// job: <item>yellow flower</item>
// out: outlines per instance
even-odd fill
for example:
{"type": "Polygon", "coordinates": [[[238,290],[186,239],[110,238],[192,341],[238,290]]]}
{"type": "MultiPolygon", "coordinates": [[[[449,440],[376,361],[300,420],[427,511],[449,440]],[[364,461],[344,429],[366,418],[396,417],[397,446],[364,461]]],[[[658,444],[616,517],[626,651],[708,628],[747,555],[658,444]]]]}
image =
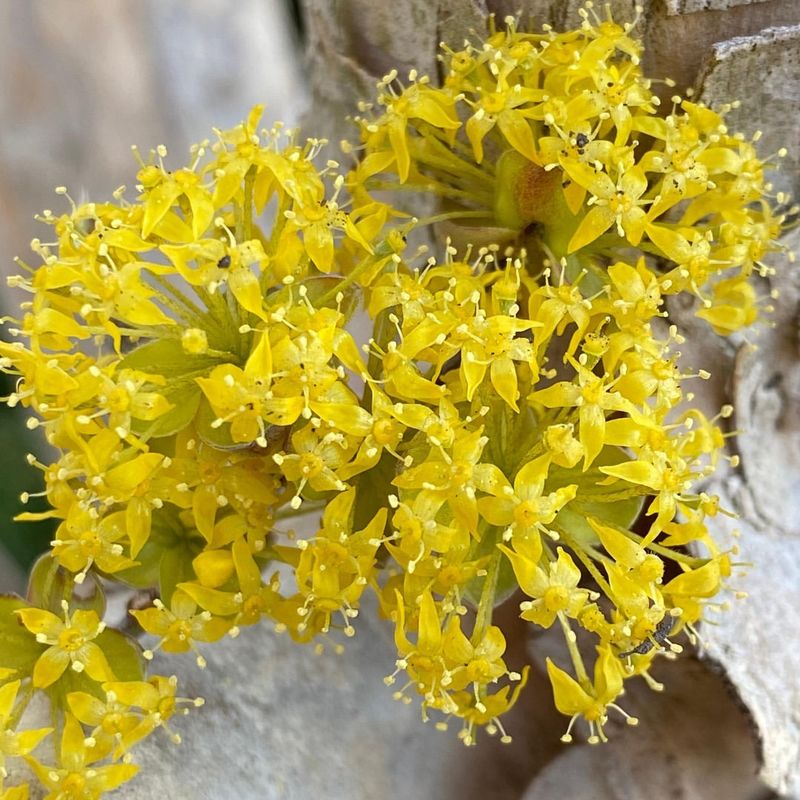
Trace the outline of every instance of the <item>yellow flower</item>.
{"type": "Polygon", "coordinates": [[[352,508],[356,493],[354,488],[335,497],[326,508],[322,527],[314,538],[300,542],[300,552],[295,569],[295,576],[299,593],[303,601],[298,613],[302,618],[298,628],[302,634],[308,627],[328,633],[333,613],[340,613],[344,619],[344,634],[351,637],[355,632],[350,620],[357,615],[359,601],[372,576],[376,555],[386,523],[387,511],[382,508],[361,531],[352,531],[352,508]]]}
{"type": "MultiPolygon", "coordinates": [[[[167,724],[174,714],[180,711],[186,713],[186,705],[190,704],[195,707],[201,707],[205,702],[200,698],[192,699],[176,697],[177,678],[173,676],[152,675],[147,681],[122,681],[106,683],[102,686],[108,699],[110,695],[115,698],[114,702],[136,714],[139,720],[137,725],[129,729],[124,725],[125,729],[113,754],[114,759],[122,756],[134,745],[158,728],[164,728],[174,743],[180,743],[181,739],[180,735],[171,731],[167,724]]],[[[118,723],[119,719],[113,719],[113,726],[118,723]]],[[[99,707],[95,705],[95,711],[99,712],[99,707]]]]}
{"type": "Polygon", "coordinates": [[[222,590],[198,583],[181,583],[177,586],[203,608],[218,617],[234,616],[233,625],[252,625],[258,623],[263,615],[272,614],[280,600],[277,576],[268,583],[263,583],[261,573],[245,539],[239,539],[233,543],[230,553],[240,590],[235,592],[222,590]]]}
{"type": "Polygon", "coordinates": [[[94,640],[106,627],[94,610],[78,610],[70,614],[67,601],[63,601],[62,606],[64,614],[63,620],[51,612],[37,608],[24,608],[16,612],[25,627],[36,636],[36,641],[49,647],[40,655],[33,669],[33,685],[38,688],[46,688],[59,679],[68,667],[79,673],[84,671],[93,680],[99,682],[113,680],[114,676],[103,651],[94,640]]]}
{"type": "Polygon", "coordinates": [[[390,148],[396,160],[397,171],[401,182],[405,182],[409,174],[410,161],[408,141],[408,120],[418,119],[448,131],[461,127],[455,111],[455,103],[453,99],[427,86],[425,78],[417,82],[416,71],[409,75],[410,85],[403,88],[399,95],[393,90],[392,85],[397,79],[397,71],[393,70],[379,82],[379,89],[387,89],[379,96],[379,102],[386,107],[386,114],[381,127],[384,125],[390,148]]]}
{"type": "Polygon", "coordinates": [[[76,502],[70,507],[67,518],[59,525],[52,546],[52,553],[59,563],[71,572],[76,573],[76,582],[80,583],[92,565],[96,564],[99,569],[111,574],[132,566],[137,562],[125,556],[121,542],[127,537],[124,512],[115,512],[98,520],[76,502]]]}
{"type": "Polygon", "coordinates": [[[529,364],[534,363],[532,345],[528,340],[515,335],[539,326],[539,321],[521,320],[506,315],[478,316],[469,324],[463,323],[455,332],[464,339],[461,368],[466,388],[467,399],[471,401],[475,392],[482,382],[488,369],[493,387],[512,409],[518,412],[517,399],[519,395],[517,374],[514,361],[521,361],[529,364]]]}
{"type": "Polygon", "coordinates": [[[506,642],[502,632],[497,626],[489,626],[477,644],[473,644],[462,632],[459,617],[453,616],[444,632],[444,651],[451,673],[451,679],[448,685],[454,691],[458,691],[470,684],[482,687],[494,682],[507,673],[506,665],[502,658],[506,648],[506,642]]]}
{"type": "Polygon", "coordinates": [[[289,222],[287,227],[289,231],[297,230],[303,232],[303,244],[309,258],[321,272],[328,273],[333,269],[335,248],[333,230],[337,229],[343,231],[346,237],[355,242],[369,254],[374,252],[372,246],[367,242],[350,215],[339,208],[336,198],[343,184],[343,177],[337,184],[336,192],[330,200],[323,204],[312,204],[304,205],[296,203],[293,210],[285,212],[289,222]]]}
{"type": "Polygon", "coordinates": [[[160,599],[154,599],[152,607],[130,612],[145,631],[160,638],[156,646],[144,652],[145,659],[152,659],[154,650],[160,648],[169,653],[195,652],[198,666],[205,667],[206,661],[196,650],[196,642],[213,642],[219,640],[228,632],[232,623],[227,619],[215,617],[207,611],[198,613],[196,602],[182,590],[176,590],[172,596],[169,609],[160,599]]]}
{"type": "Polygon", "coordinates": [[[547,525],[553,522],[558,512],[574,498],[578,487],[574,485],[561,487],[545,495],[544,490],[552,458],[548,453],[525,464],[515,475],[513,489],[504,476],[491,490],[492,497],[479,500],[479,512],[490,524],[505,527],[503,538],[507,540],[517,537],[538,541],[540,532],[550,534],[547,525]]]}
{"type": "Polygon", "coordinates": [[[622,691],[623,676],[621,663],[607,646],[598,646],[598,657],[595,664],[594,679],[592,684],[582,685],[547,658],[548,675],[552,684],[555,704],[560,712],[570,717],[570,722],[566,732],[562,737],[563,742],[572,742],[571,730],[576,720],[581,716],[588,722],[590,733],[588,740],[591,745],[607,739],[603,727],[607,720],[607,709],[612,708],[620,712],[630,725],[637,725],[639,720],[626,714],[614,702],[622,691]]]}
{"type": "Polygon", "coordinates": [[[106,753],[95,745],[88,745],[80,722],[71,714],[66,713],[64,727],[59,750],[58,764],[54,766],[46,765],[29,756],[26,759],[38,778],[48,791],[45,800],[71,800],[76,797],[85,800],[97,800],[103,793],[111,791],[132,778],[138,771],[138,766],[128,763],[98,766],[95,762],[105,757],[106,753]]]}
{"type": "Polygon", "coordinates": [[[114,683],[104,683],[103,687],[105,694],[105,701],[91,694],[84,692],[70,692],[67,696],[67,706],[78,721],[92,728],[90,738],[95,743],[90,746],[97,748],[99,752],[114,752],[114,759],[119,758],[128,749],[126,745],[131,733],[141,723],[141,718],[127,703],[122,702],[111,687],[114,683]]]}
{"type": "Polygon", "coordinates": [[[483,140],[496,124],[509,144],[522,155],[534,162],[538,161],[535,142],[532,129],[528,120],[530,113],[519,108],[542,98],[544,92],[517,86],[509,86],[503,75],[499,77],[495,91],[483,91],[475,102],[476,110],[466,123],[465,128],[466,134],[472,146],[476,163],[481,164],[484,156],[483,140]]]}
{"type": "Polygon", "coordinates": [[[523,545],[520,552],[513,551],[502,545],[498,545],[511,562],[520,587],[525,594],[535,599],[520,603],[521,617],[544,628],[550,627],[558,615],[562,613],[570,617],[576,618],[591,595],[589,591],[578,586],[581,576],[580,570],[576,567],[571,557],[563,548],[559,547],[556,561],[549,563],[547,571],[541,568],[534,557],[538,548],[529,548],[523,545]]]}
{"type": "Polygon", "coordinates": [[[649,184],[643,171],[636,167],[623,171],[615,181],[604,172],[598,172],[583,164],[571,164],[567,161],[563,166],[568,175],[579,185],[587,189],[592,196],[589,210],[579,224],[568,245],[568,252],[572,253],[592,243],[614,224],[619,236],[626,238],[633,245],[638,245],[644,232],[646,213],[642,206],[650,202],[644,197],[649,184]]]}
{"type": "Polygon", "coordinates": [[[584,449],[584,469],[588,468],[599,454],[605,442],[606,412],[615,411],[626,412],[634,416],[640,416],[633,405],[619,393],[611,390],[613,382],[606,377],[598,376],[580,363],[572,361],[572,365],[576,371],[577,382],[561,381],[547,388],[534,391],[529,397],[529,402],[538,403],[548,408],[564,408],[577,407],[579,422],[579,440],[584,449]]]}
{"type": "Polygon", "coordinates": [[[506,481],[500,469],[493,463],[480,463],[481,455],[488,439],[479,431],[458,434],[449,451],[439,447],[439,458],[432,455],[420,464],[410,467],[393,480],[393,484],[402,489],[421,489],[420,494],[430,505],[432,510],[440,508],[445,502],[449,505],[458,521],[470,531],[476,530],[478,519],[477,492],[493,492],[506,481]]]}

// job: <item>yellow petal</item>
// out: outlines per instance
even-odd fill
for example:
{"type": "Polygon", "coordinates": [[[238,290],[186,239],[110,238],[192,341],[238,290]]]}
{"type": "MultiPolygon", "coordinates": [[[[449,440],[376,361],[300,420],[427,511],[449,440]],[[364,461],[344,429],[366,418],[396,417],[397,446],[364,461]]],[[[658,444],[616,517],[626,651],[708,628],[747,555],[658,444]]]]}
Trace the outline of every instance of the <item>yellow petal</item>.
{"type": "Polygon", "coordinates": [[[242,308],[260,317],[264,317],[261,288],[258,280],[249,267],[242,266],[231,270],[228,279],[228,285],[237,301],[242,308]]]}
{"type": "Polygon", "coordinates": [[[553,690],[555,706],[563,714],[570,716],[582,713],[592,705],[593,700],[572,677],[555,665],[550,658],[547,658],[547,669],[553,690]]]}
{"type": "Polygon", "coordinates": [[[50,647],[41,655],[34,666],[33,676],[33,684],[35,688],[45,688],[58,680],[67,668],[70,662],[70,657],[67,652],[57,647],[50,647]]]}
{"type": "Polygon", "coordinates": [[[110,681],[116,678],[107,660],[105,655],[99,646],[93,642],[87,642],[80,650],[81,660],[84,665],[87,675],[97,682],[110,681]]]}
{"type": "Polygon", "coordinates": [[[568,253],[572,253],[584,247],[597,239],[611,227],[616,218],[614,213],[606,206],[595,205],[590,209],[577,228],[568,245],[568,253]]]}
{"type": "Polygon", "coordinates": [[[34,608],[18,609],[15,612],[20,618],[25,626],[31,633],[36,634],[43,633],[49,635],[56,635],[64,628],[64,620],[52,613],[42,609],[34,608]]]}
{"type": "Polygon", "coordinates": [[[423,595],[419,610],[418,642],[417,647],[420,652],[431,655],[438,653],[441,649],[442,639],[441,625],[438,611],[432,595],[430,591],[426,591],[423,595]]]}

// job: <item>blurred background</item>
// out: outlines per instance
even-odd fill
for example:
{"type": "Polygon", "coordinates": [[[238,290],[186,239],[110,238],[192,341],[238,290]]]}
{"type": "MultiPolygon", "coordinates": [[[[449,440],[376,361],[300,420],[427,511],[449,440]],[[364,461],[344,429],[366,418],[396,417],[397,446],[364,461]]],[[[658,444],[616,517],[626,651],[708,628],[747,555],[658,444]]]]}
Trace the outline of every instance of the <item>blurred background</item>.
{"type": "MultiPolygon", "coordinates": [[[[212,125],[227,129],[245,117],[251,105],[266,102],[265,124],[278,119],[296,125],[308,101],[301,54],[302,25],[296,3],[291,0],[191,0],[138,0],[7,0],[0,4],[0,271],[0,307],[3,315],[17,316],[20,296],[5,287],[5,277],[18,271],[13,259],[16,255],[36,265],[37,257],[29,258],[29,242],[36,236],[47,242],[49,228],[36,222],[33,215],[48,207],[58,214],[67,207],[66,199],[53,194],[54,187],[65,185],[76,201],[87,198],[104,201],[121,184],[133,185],[136,165],[129,148],[135,143],[144,152],[161,143],[168,147],[168,163],[182,165],[191,143],[207,136],[212,125]]],[[[18,495],[42,489],[41,473],[24,461],[26,452],[43,453],[43,440],[25,428],[26,410],[0,407],[0,593],[24,590],[26,569],[52,538],[52,523],[15,523],[11,518],[23,509],[18,495]]],[[[0,374],[1,395],[13,390],[13,378],[0,374]]],[[[37,510],[46,505],[32,498],[26,509],[37,510]]]]}

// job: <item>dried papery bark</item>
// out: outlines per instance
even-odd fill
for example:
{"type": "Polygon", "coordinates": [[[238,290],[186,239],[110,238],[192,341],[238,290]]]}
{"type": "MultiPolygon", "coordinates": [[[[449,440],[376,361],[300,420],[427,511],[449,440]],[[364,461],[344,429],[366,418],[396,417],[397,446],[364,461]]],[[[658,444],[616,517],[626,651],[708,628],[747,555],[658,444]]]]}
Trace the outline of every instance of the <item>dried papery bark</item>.
{"type": "MultiPolygon", "coordinates": [[[[784,258],[775,279],[762,290],[781,289],[771,329],[763,325],[747,339],[722,340],[693,318],[693,310],[673,303],[669,311],[687,335],[683,361],[688,365],[715,369],[713,378],[698,390],[697,404],[714,414],[724,402],[736,404],[729,447],[743,458],[740,468],[724,470],[709,491],[718,491],[741,518],[737,523],[721,515],[714,522],[715,534],[725,542],[735,527],[742,530],[740,560],[753,565],[744,578],[737,569],[730,586],[751,595],[703,627],[705,668],[689,659],[669,666],[674,688],[651,705],[637,692],[637,712],[655,726],[628,732],[608,748],[574,748],[550,762],[525,797],[588,796],[631,800],[645,795],[706,798],[763,798],[771,789],[786,797],[800,797],[800,655],[797,616],[800,581],[800,361],[797,269],[784,258]],[[720,736],[720,750],[701,746],[680,732],[693,725],[708,725],[707,737],[720,736]],[[749,778],[757,762],[764,785],[749,778]]],[[[762,131],[760,150],[766,155],[788,148],[780,170],[770,175],[775,189],[800,196],[800,8],[795,0],[650,0],[638,23],[646,44],[645,70],[650,76],[675,78],[678,88],[656,87],[668,107],[670,95],[691,88],[700,99],[715,107],[737,99],[742,103],[727,116],[730,127],[749,136],[762,131]]],[[[489,13],[520,15],[524,25],[574,25],[580,0],[397,0],[389,2],[305,0],[310,70],[316,124],[350,138],[356,129],[341,123],[342,115],[372,94],[374,82],[392,67],[437,74],[436,47],[440,39],[459,46],[470,29],[483,30],[489,13]]],[[[635,1],[617,0],[609,4],[616,19],[633,19],[635,1]]],[[[530,764],[531,775],[543,767],[542,761],[530,764]]]]}

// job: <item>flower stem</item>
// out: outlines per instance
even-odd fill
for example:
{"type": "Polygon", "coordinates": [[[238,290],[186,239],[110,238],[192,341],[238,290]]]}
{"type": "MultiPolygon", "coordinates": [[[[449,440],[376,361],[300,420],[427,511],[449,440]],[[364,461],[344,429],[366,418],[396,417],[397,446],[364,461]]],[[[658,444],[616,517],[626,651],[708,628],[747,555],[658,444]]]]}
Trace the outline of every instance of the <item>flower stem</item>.
{"type": "Polygon", "coordinates": [[[491,625],[501,554],[498,550],[492,557],[488,566],[481,593],[471,640],[473,645],[477,646],[484,636],[488,628],[491,625]]]}
{"type": "Polygon", "coordinates": [[[579,682],[585,689],[589,689],[592,685],[587,673],[583,660],[577,645],[577,638],[568,621],[563,612],[559,612],[557,616],[561,625],[565,638],[568,650],[579,682]]]}

